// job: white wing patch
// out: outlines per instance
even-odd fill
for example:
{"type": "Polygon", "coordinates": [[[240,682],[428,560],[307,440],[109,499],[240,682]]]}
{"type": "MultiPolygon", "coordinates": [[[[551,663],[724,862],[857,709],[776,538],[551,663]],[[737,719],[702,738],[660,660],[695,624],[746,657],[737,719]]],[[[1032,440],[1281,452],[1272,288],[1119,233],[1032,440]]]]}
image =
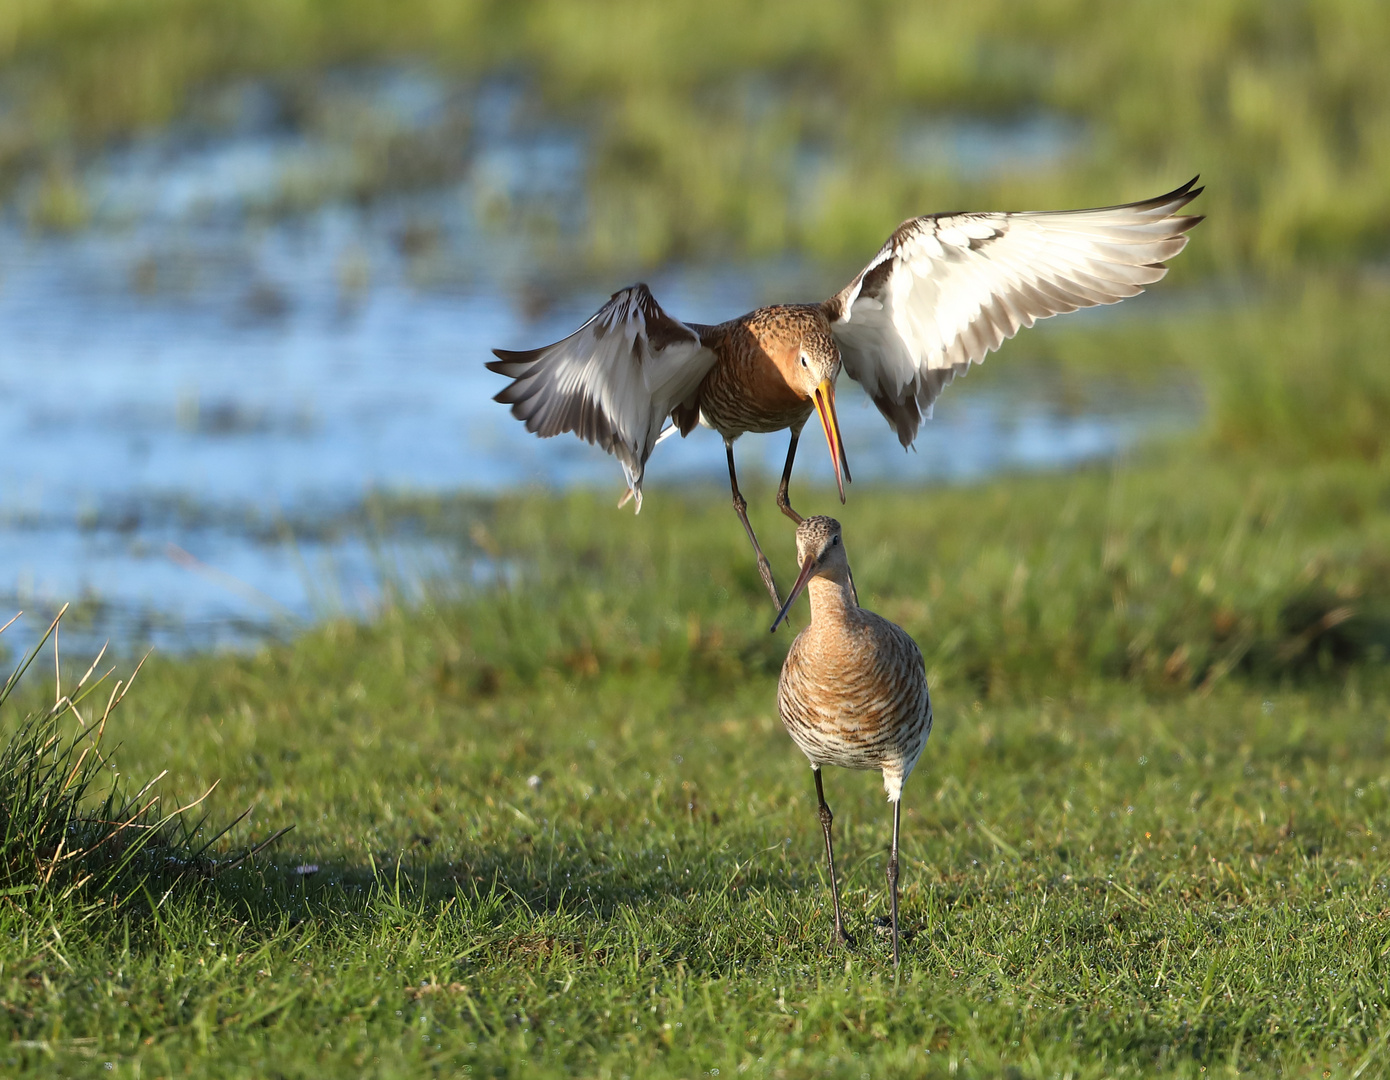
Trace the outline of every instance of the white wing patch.
{"type": "Polygon", "coordinates": [[[823,304],[848,374],[862,384],[907,447],[944,386],[1018,332],[1040,319],[1086,306],[1113,303],[1138,293],[1167,273],[1165,263],[1187,244],[1186,232],[1203,219],[1177,213],[1201,192],[1194,179],[1171,193],[1143,202],[1090,210],[1034,213],[970,213],[926,216],[904,222],[862,272],[842,291],[823,304]]]}
{"type": "Polygon", "coordinates": [[[640,513],[644,468],[671,410],[691,397],[716,360],[714,354],[702,345],[697,330],[665,314],[644,284],[619,291],[577,331],[553,345],[522,352],[494,349],[498,360],[488,363],[489,369],[514,380],[494,398],[512,406],[513,415],[524,421],[528,430],[545,438],[570,431],[612,453],[621,463],[628,486],[640,513]]]}

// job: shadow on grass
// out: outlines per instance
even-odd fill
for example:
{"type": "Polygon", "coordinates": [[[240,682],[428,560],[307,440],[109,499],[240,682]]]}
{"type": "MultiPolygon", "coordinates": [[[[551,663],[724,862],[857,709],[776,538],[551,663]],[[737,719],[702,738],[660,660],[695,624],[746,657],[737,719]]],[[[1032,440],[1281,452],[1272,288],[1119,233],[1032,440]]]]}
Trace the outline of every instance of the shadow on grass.
{"type": "Polygon", "coordinates": [[[257,925],[272,926],[288,919],[359,917],[385,906],[425,917],[442,911],[459,898],[475,904],[488,901],[502,910],[529,915],[587,915],[609,922],[623,910],[676,901],[690,902],[725,894],[739,895],[754,891],[787,892],[820,885],[809,862],[806,875],[779,875],[730,858],[712,862],[704,858],[676,873],[665,867],[646,871],[572,851],[534,850],[529,847],[485,849],[457,859],[432,859],[407,851],[383,860],[333,860],[281,850],[270,860],[259,860],[211,882],[217,893],[240,908],[257,925]]]}
{"type": "MultiPolygon", "coordinates": [[[[579,975],[582,969],[621,971],[631,960],[644,978],[765,979],[772,965],[794,964],[801,971],[841,972],[847,958],[814,926],[803,939],[781,942],[761,931],[761,903],[717,906],[732,879],[671,882],[663,874],[610,871],[588,858],[560,856],[539,872],[526,851],[492,849],[467,862],[403,858],[395,863],[301,862],[290,852],[215,883],[220,895],[241,907],[261,936],[294,935],[325,928],[389,928],[400,942],[437,934],[457,983],[412,983],[420,968],[402,970],[403,1008],[427,1008],[431,998],[473,991],[489,972],[530,964],[556,978],[579,975]],[[725,931],[743,937],[744,968],[718,954],[725,931]],[[664,901],[684,901],[680,909],[624,915],[664,901]],[[557,926],[555,914],[573,917],[557,926]]],[[[1019,883],[1011,877],[992,885],[964,878],[930,884],[904,911],[904,951],[913,979],[944,991],[933,1000],[934,1040],[942,1045],[980,1034],[979,1001],[1010,993],[1042,994],[1047,1004],[989,1037],[1069,1040],[1076,1051],[1149,1066],[1177,1062],[1209,1063],[1214,1056],[1268,1057],[1316,1035],[1312,1030],[1281,1030],[1282,1016],[1270,1002],[1214,1003],[1192,1016],[1155,985],[1155,968],[1171,929],[1158,924],[1148,906],[1103,876],[1071,878],[1064,863],[1037,860],[1039,873],[1029,884],[1066,912],[1066,946],[1035,945],[1004,955],[963,950],[953,936],[974,910],[1001,910],[1019,883]],[[1049,952],[1069,974],[1066,984],[1042,990],[1035,970],[1049,952]],[[1136,985],[1108,1002],[1100,986],[1137,963],[1136,985]],[[1127,942],[1128,960],[1113,955],[1117,934],[1127,942]]],[[[1243,924],[1229,910],[1243,901],[1238,888],[1215,883],[1206,900],[1216,907],[1198,916],[1207,952],[1233,939],[1243,924]]],[[[885,945],[874,924],[855,912],[857,944],[848,958],[865,972],[883,967],[885,945]]],[[[774,874],[752,870],[739,889],[784,897],[794,886],[774,874]]],[[[1157,895],[1157,875],[1137,883],[1146,897],[1157,895]]]]}

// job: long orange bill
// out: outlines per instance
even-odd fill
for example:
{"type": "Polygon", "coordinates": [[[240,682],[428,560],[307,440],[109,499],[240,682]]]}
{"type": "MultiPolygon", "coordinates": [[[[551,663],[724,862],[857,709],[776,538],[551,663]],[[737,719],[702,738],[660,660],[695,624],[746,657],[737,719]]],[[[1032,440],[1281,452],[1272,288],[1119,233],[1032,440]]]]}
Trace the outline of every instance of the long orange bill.
{"type": "Polygon", "coordinates": [[[834,466],[841,504],[845,502],[844,482],[847,471],[847,460],[840,435],[834,402],[834,383],[827,378],[821,382],[814,392],[813,400],[817,412],[821,421],[834,466]]]}
{"type": "Polygon", "coordinates": [[[769,632],[774,632],[785,618],[794,603],[806,586],[812,575],[816,565],[815,554],[808,556],[802,567],[799,575],[771,627],[769,632]]]}

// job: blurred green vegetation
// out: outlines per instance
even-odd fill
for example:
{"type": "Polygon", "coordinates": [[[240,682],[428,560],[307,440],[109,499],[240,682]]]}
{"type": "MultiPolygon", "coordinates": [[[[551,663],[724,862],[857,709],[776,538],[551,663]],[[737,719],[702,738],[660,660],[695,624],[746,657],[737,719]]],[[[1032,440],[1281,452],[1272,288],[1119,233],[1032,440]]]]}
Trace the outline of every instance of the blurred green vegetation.
{"type": "Polygon", "coordinates": [[[1203,388],[1208,415],[1201,440],[1214,453],[1258,451],[1267,467],[1281,468],[1313,460],[1351,458],[1374,462],[1390,454],[1390,276],[1373,271],[1308,271],[1252,290],[1213,288],[1209,295],[1196,290],[1168,299],[1157,289],[1154,315],[1133,317],[1134,308],[1120,308],[1118,319],[1058,319],[1022,336],[969,375],[972,382],[1009,378],[1012,365],[1026,362],[1055,374],[1059,382],[1121,372],[1133,379],[1170,379],[1185,371],[1203,388]]]}
{"type": "Polygon", "coordinates": [[[630,0],[11,0],[0,8],[0,62],[7,108],[0,115],[0,173],[48,169],[59,223],[82,220],[65,184],[83,146],[171,120],[195,91],[246,75],[291,79],[325,67],[423,60],[464,79],[509,72],[535,81],[554,113],[583,122],[592,134],[590,250],[596,260],[651,261],[694,253],[760,253],[796,247],[827,257],[860,260],[905,216],[937,209],[1071,206],[1148,196],[1200,171],[1211,186],[1201,208],[1212,217],[1176,273],[1257,267],[1278,272],[1300,262],[1352,262],[1385,255],[1390,231],[1390,8],[1376,0],[1105,2],[1098,0],[957,0],[952,3],[692,0],[652,5],[630,0]],[[1042,110],[1084,123],[1083,145],[1054,164],[1029,163],[986,175],[962,176],[951,161],[904,161],[904,127],[928,117],[1026,117],[1042,110]]]}

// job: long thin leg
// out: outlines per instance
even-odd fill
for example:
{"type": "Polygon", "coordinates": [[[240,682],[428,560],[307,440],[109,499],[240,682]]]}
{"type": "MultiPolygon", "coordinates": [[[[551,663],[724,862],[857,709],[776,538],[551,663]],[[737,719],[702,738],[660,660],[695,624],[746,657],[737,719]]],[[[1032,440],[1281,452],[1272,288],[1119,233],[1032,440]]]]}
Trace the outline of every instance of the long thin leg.
{"type": "Polygon", "coordinates": [[[899,869],[898,854],[901,811],[901,799],[893,803],[893,824],[891,849],[886,872],[890,893],[892,929],[893,963],[895,970],[899,965],[899,928],[898,895],[899,869]]]}
{"type": "Polygon", "coordinates": [[[777,493],[777,505],[784,515],[790,518],[799,525],[805,519],[791,507],[788,493],[789,483],[799,439],[800,430],[795,428],[792,432],[783,472],[777,493]]]}
{"type": "MultiPolygon", "coordinates": [[[[801,431],[793,429],[783,471],[777,494],[777,506],[784,514],[799,525],[805,519],[789,503],[789,483],[801,431]]],[[[849,580],[855,604],[859,603],[852,572],[849,570],[849,580]]],[[[844,465],[846,478],[848,478],[847,461],[844,465]]]]}
{"type": "Polygon", "coordinates": [[[726,450],[733,497],[733,504],[756,554],[759,572],[776,608],[780,610],[781,602],[774,581],[770,565],[763,553],[746,514],[746,501],[740,492],[737,480],[732,441],[726,441],[726,450]]]}
{"type": "Polygon", "coordinates": [[[814,772],[818,802],[819,815],[824,835],[834,911],[834,930],[836,939],[841,943],[853,946],[853,940],[845,930],[840,903],[834,863],[831,830],[833,815],[824,798],[821,770],[815,767],[814,772]]]}

